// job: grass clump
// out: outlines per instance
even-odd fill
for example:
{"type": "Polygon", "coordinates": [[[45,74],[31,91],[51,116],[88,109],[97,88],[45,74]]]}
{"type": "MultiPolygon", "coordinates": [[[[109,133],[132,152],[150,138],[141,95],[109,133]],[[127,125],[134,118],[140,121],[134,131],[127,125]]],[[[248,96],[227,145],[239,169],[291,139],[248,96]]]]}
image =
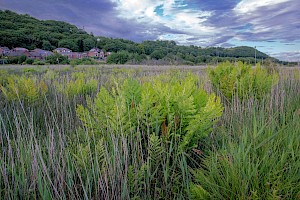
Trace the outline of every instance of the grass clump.
{"type": "Polygon", "coordinates": [[[270,95],[258,100],[252,99],[241,101],[234,97],[232,105],[225,105],[225,110],[219,125],[214,131],[209,150],[203,160],[199,163],[200,167],[193,171],[194,177],[194,181],[191,187],[192,196],[196,199],[300,199],[300,148],[299,144],[300,138],[300,115],[298,114],[300,102],[299,88],[300,84],[299,80],[293,79],[294,74],[282,71],[280,81],[276,87],[272,90],[270,95]],[[281,77],[288,77],[286,80],[281,77]]]}
{"type": "Polygon", "coordinates": [[[7,81],[5,85],[0,85],[0,88],[5,98],[9,101],[24,100],[25,102],[32,103],[38,100],[44,96],[48,91],[48,87],[44,81],[39,81],[35,78],[33,78],[27,77],[23,75],[24,76],[10,76],[6,79],[7,81]]]}
{"type": "Polygon", "coordinates": [[[254,121],[255,130],[251,131],[244,127],[239,138],[235,140],[230,138],[226,142],[223,147],[217,150],[213,150],[205,159],[202,165],[202,169],[198,169],[194,173],[197,184],[193,185],[194,196],[198,199],[292,199],[299,199],[300,191],[300,149],[299,145],[300,137],[300,130],[294,128],[299,125],[299,117],[295,117],[286,125],[277,126],[274,122],[270,125],[257,126],[255,119],[254,121]]]}

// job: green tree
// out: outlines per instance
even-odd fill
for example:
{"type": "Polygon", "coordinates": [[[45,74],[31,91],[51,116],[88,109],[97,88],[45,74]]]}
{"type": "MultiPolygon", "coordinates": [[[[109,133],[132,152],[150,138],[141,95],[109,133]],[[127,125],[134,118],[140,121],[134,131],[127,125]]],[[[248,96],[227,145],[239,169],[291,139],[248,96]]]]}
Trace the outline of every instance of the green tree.
{"type": "Polygon", "coordinates": [[[42,49],[50,51],[54,49],[54,48],[48,40],[43,40],[42,45],[42,49]]]}
{"type": "Polygon", "coordinates": [[[75,52],[79,51],[79,48],[76,41],[72,39],[62,39],[64,40],[60,40],[58,44],[59,47],[67,48],[70,49],[75,52]]]}
{"type": "Polygon", "coordinates": [[[46,61],[50,63],[51,64],[69,64],[69,61],[67,56],[63,56],[59,54],[53,54],[55,55],[51,55],[46,58],[46,61]]]}
{"type": "Polygon", "coordinates": [[[113,53],[107,57],[107,63],[112,64],[124,64],[128,61],[129,57],[129,56],[128,52],[124,51],[120,51],[122,52],[113,53]]]}
{"type": "Polygon", "coordinates": [[[23,55],[19,57],[18,60],[18,64],[21,64],[25,62],[27,58],[27,56],[25,55],[23,55]]]}
{"type": "Polygon", "coordinates": [[[164,58],[166,56],[166,52],[165,52],[162,50],[156,50],[152,52],[150,56],[153,60],[154,59],[158,60],[164,58]]]}
{"type": "Polygon", "coordinates": [[[97,41],[92,38],[86,38],[88,39],[84,39],[83,42],[83,49],[84,51],[88,51],[94,47],[95,47],[96,43],[96,42],[97,41]]]}

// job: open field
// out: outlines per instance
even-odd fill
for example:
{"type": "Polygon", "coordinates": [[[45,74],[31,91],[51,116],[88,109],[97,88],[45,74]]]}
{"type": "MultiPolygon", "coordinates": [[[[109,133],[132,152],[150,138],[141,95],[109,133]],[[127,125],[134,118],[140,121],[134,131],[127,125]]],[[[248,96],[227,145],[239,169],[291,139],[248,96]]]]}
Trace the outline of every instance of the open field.
{"type": "MultiPolygon", "coordinates": [[[[125,65],[107,64],[102,64],[98,65],[79,65],[75,67],[82,68],[90,67],[109,68],[123,68],[138,69],[142,68],[143,69],[149,69],[153,70],[158,69],[183,69],[181,68],[188,69],[204,69],[212,65],[197,65],[193,66],[187,65],[156,65],[158,66],[152,65],[129,65],[123,64],[125,65]]],[[[31,68],[35,68],[40,67],[38,68],[59,69],[68,67],[72,67],[69,65],[39,65],[41,66],[33,65],[0,65],[0,69],[8,69],[31,68]]],[[[300,66],[292,66],[288,67],[284,66],[279,67],[282,69],[300,69],[300,66]]]]}
{"type": "Polygon", "coordinates": [[[300,68],[270,68],[259,71],[243,66],[233,73],[241,82],[231,83],[236,79],[217,77],[217,72],[207,71],[207,66],[152,66],[112,65],[90,66],[20,66],[0,66],[0,199],[300,199],[300,68]],[[226,83],[218,87],[214,85],[213,76],[226,83]],[[249,74],[243,77],[243,71],[249,70],[249,74]],[[251,76],[255,82],[250,82],[251,76]],[[233,90],[229,90],[232,84],[233,90]]]}
{"type": "MultiPolygon", "coordinates": [[[[154,66],[152,65],[122,65],[106,64],[102,64],[100,65],[79,65],[75,67],[78,68],[103,68],[108,69],[112,68],[123,69],[135,69],[150,70],[161,71],[159,70],[178,69],[187,69],[194,70],[203,69],[207,68],[207,65],[197,66],[186,66],[182,65],[178,66],[168,65],[163,66],[161,65],[154,66]]],[[[38,66],[34,65],[0,65],[0,69],[22,69],[26,68],[51,69],[56,70],[68,68],[73,68],[69,65],[42,65],[38,66]]]]}

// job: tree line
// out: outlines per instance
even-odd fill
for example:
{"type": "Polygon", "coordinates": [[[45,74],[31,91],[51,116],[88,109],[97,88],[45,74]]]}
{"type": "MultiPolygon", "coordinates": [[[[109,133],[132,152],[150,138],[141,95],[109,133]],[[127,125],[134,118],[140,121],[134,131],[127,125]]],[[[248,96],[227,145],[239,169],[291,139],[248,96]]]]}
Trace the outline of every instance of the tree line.
{"type": "Polygon", "coordinates": [[[216,63],[226,61],[242,61],[251,64],[265,60],[279,61],[251,47],[244,46],[231,48],[211,47],[204,48],[193,45],[187,46],[177,45],[175,41],[145,41],[138,43],[125,39],[96,36],[66,22],[50,20],[39,20],[34,18],[27,14],[18,14],[8,10],[0,11],[0,46],[5,46],[10,48],[17,47],[23,47],[31,50],[37,48],[51,51],[58,47],[63,47],[68,48],[75,52],[81,52],[88,51],[94,47],[100,48],[107,52],[112,52],[107,61],[109,63],[117,63],[122,64],[126,63],[135,64],[146,63],[167,64],[182,64],[191,65],[205,63],[216,63]]]}

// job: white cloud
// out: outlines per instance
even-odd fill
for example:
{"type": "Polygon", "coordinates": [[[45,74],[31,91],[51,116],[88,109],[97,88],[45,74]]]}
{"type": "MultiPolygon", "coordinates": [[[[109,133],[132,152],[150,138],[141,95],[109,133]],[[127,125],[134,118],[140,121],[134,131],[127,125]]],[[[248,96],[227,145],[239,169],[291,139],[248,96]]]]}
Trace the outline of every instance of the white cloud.
{"type": "Polygon", "coordinates": [[[237,4],[235,8],[233,10],[238,14],[252,14],[250,13],[262,7],[266,6],[270,6],[286,2],[290,1],[292,0],[242,0],[241,2],[237,4]]]}
{"type": "MultiPolygon", "coordinates": [[[[210,35],[214,35],[219,29],[203,24],[214,13],[210,11],[203,11],[194,9],[189,7],[185,4],[183,0],[180,1],[176,0],[164,0],[166,1],[150,0],[137,1],[127,0],[110,0],[116,4],[116,8],[115,8],[118,12],[118,17],[125,19],[132,20],[145,24],[159,26],[163,25],[171,30],[186,33],[182,34],[166,33],[161,35],[156,39],[168,39],[167,35],[172,34],[175,41],[182,41],[182,39],[203,36],[203,39],[210,35]],[[162,8],[162,13],[157,13],[155,9],[158,7],[162,8]]],[[[198,46],[201,42],[200,40],[198,46]]]]}
{"type": "Polygon", "coordinates": [[[300,62],[300,50],[298,51],[293,51],[283,52],[275,53],[271,53],[271,57],[272,56],[279,59],[280,60],[292,62],[300,62]]]}

